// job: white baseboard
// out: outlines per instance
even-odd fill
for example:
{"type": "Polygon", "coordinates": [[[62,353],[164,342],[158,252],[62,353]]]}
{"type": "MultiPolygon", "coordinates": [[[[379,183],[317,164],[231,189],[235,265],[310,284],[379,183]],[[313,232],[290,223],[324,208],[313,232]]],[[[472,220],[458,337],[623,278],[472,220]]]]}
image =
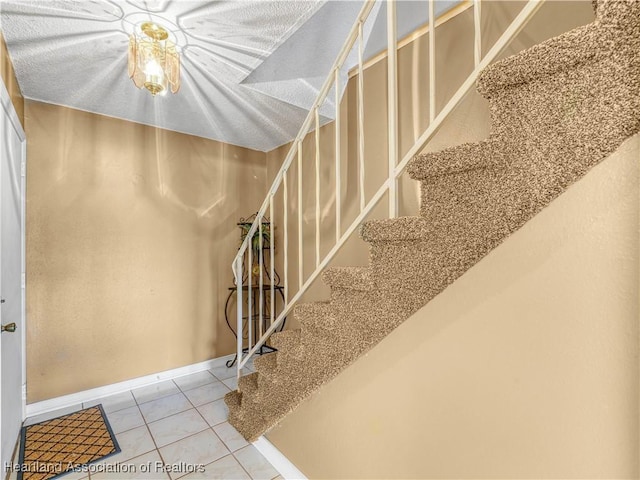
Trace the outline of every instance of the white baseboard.
{"type": "Polygon", "coordinates": [[[307,480],[307,477],[292,463],[270,442],[263,436],[260,436],[253,444],[258,451],[269,461],[285,480],[307,480]]]}
{"type": "Polygon", "coordinates": [[[205,370],[211,369],[222,365],[235,356],[232,354],[226,356],[182,367],[113,384],[58,397],[26,405],[26,417],[30,417],[91,401],[107,396],[120,393],[141,387],[150,385],[175,378],[205,370]]]}

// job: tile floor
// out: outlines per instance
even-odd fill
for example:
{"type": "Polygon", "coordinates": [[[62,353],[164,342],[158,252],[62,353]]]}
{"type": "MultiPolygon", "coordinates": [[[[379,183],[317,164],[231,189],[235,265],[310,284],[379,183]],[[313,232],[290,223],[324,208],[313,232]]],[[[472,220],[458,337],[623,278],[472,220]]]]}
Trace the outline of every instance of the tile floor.
{"type": "Polygon", "coordinates": [[[61,477],[67,480],[139,479],[186,480],[204,479],[281,480],[279,474],[254,446],[250,444],[226,421],[228,413],[223,397],[230,389],[235,388],[235,369],[219,367],[89,402],[27,419],[25,425],[36,423],[100,403],[104,409],[122,451],[115,455],[93,465],[89,472],[75,472],[61,477]]]}

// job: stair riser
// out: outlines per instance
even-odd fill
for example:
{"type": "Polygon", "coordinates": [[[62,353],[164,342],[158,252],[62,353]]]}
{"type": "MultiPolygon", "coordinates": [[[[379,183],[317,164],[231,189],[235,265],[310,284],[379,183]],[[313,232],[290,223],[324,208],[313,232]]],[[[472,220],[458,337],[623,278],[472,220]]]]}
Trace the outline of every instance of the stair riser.
{"type": "Polygon", "coordinates": [[[313,370],[312,365],[300,364],[286,372],[286,377],[280,385],[272,384],[262,386],[257,390],[243,394],[241,404],[243,409],[259,411],[264,416],[277,416],[287,409],[285,406],[290,404],[299,402],[305,396],[304,392],[313,390],[327,379],[333,373],[324,366],[320,369],[313,370]],[[298,391],[297,396],[291,396],[291,391],[298,391]]]}
{"type": "Polygon", "coordinates": [[[366,267],[332,267],[324,271],[322,275],[322,279],[324,283],[332,288],[346,288],[365,291],[371,290],[373,286],[372,280],[370,274],[370,270],[366,267]]]}
{"type": "Polygon", "coordinates": [[[339,315],[333,307],[330,314],[327,308],[322,314],[314,315],[309,312],[299,318],[302,328],[303,344],[316,343],[325,345],[331,348],[348,348],[350,340],[344,340],[352,337],[353,330],[358,328],[357,321],[352,315],[339,315]]]}
{"type": "Polygon", "coordinates": [[[312,335],[318,337],[331,337],[338,335],[341,326],[339,321],[335,316],[329,303],[323,303],[321,304],[302,304],[294,308],[294,317],[299,323],[304,332],[308,332],[312,335]]]}
{"type": "Polygon", "coordinates": [[[300,343],[300,329],[295,329],[293,330],[286,330],[282,332],[277,333],[271,336],[270,344],[279,351],[282,350],[288,350],[293,348],[300,343]]]}
{"type": "Polygon", "coordinates": [[[380,242],[372,245],[372,268],[380,282],[380,288],[390,292],[388,308],[399,321],[411,315],[463,274],[480,259],[504,239],[497,235],[484,237],[479,234],[465,238],[448,237],[447,250],[433,240],[429,241],[397,243],[380,242]]]}
{"type": "Polygon", "coordinates": [[[464,144],[460,146],[450,148],[440,152],[431,152],[414,157],[407,168],[408,173],[412,179],[427,182],[436,178],[461,172],[503,167],[509,154],[501,149],[504,144],[502,140],[494,137],[491,141],[487,141],[476,144],[464,144]]]}
{"type": "Polygon", "coordinates": [[[393,298],[389,296],[387,292],[378,289],[374,291],[366,292],[342,292],[344,296],[338,301],[332,302],[337,316],[344,325],[343,329],[347,344],[346,348],[354,349],[353,344],[359,344],[363,351],[369,348],[399,323],[399,318],[402,314],[402,309],[398,309],[393,298]],[[381,334],[380,338],[375,336],[381,334]]]}
{"type": "MultiPolygon", "coordinates": [[[[432,224],[432,234],[417,244],[422,244],[435,259],[452,254],[451,249],[457,250],[464,249],[469,241],[476,242],[480,239],[490,237],[502,237],[510,231],[510,225],[520,224],[518,219],[512,217],[527,217],[531,210],[533,199],[519,196],[516,192],[520,191],[522,184],[533,180],[532,175],[526,175],[526,172],[512,170],[502,171],[485,170],[481,172],[466,172],[439,178],[425,184],[422,189],[423,201],[420,213],[432,224]],[[509,184],[506,190],[495,188],[509,184]]],[[[372,247],[371,257],[375,263],[378,256],[372,247]]]]}
{"type": "Polygon", "coordinates": [[[254,367],[256,371],[262,375],[267,374],[277,368],[277,357],[278,353],[276,352],[274,353],[267,354],[257,357],[254,361],[254,367]]]}

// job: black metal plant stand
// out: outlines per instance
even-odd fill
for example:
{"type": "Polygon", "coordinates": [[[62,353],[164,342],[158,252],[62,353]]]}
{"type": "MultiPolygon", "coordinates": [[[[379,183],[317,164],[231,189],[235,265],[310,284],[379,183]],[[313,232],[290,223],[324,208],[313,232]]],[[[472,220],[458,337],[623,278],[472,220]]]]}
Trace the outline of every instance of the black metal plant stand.
{"type": "MultiPolygon", "coordinates": [[[[243,310],[247,313],[243,317],[243,327],[240,334],[249,341],[249,322],[251,322],[252,338],[250,344],[255,345],[261,336],[259,323],[260,286],[256,279],[252,280],[251,299],[248,298],[248,277],[253,271],[253,277],[257,277],[254,268],[258,259],[258,254],[254,253],[253,257],[254,265],[246,266],[243,272],[242,284],[243,298],[247,298],[247,303],[243,310]],[[248,315],[248,305],[251,301],[251,316],[248,315]]],[[[266,259],[270,254],[269,242],[263,239],[262,249],[263,253],[263,280],[262,293],[262,301],[263,321],[269,321],[271,317],[271,311],[274,310],[274,318],[277,318],[277,299],[280,298],[284,307],[284,286],[280,284],[281,279],[274,267],[274,279],[271,278],[266,259]],[[270,292],[273,284],[273,291],[278,293],[274,298],[274,305],[271,305],[270,292]]],[[[237,295],[237,286],[234,278],[234,286],[229,287],[229,292],[225,305],[225,320],[228,327],[236,339],[238,334],[231,324],[229,317],[229,306],[233,297],[237,295]]],[[[256,213],[247,219],[241,218],[237,224],[241,231],[241,240],[242,242],[256,217],[256,213]]],[[[278,351],[274,348],[264,343],[255,353],[261,355],[278,351]]],[[[267,218],[262,221],[262,231],[271,235],[271,225],[267,218]]],[[[229,369],[237,362],[237,351],[234,358],[225,363],[229,369]]],[[[276,332],[283,331],[286,321],[286,316],[276,332]]],[[[242,350],[243,354],[248,352],[250,348],[246,347],[242,350]]],[[[253,248],[253,242],[249,242],[249,248],[253,248]]],[[[260,235],[258,230],[253,237],[260,235]]]]}

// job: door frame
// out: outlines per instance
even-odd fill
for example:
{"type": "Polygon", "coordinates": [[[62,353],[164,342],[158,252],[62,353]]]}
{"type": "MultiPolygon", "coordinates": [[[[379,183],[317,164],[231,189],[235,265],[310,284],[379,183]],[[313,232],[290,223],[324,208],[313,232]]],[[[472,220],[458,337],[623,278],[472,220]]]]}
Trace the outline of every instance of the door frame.
{"type": "Polygon", "coordinates": [[[25,420],[26,416],[26,329],[27,322],[26,313],[26,163],[27,159],[26,154],[26,135],[9,94],[3,80],[0,78],[0,103],[9,121],[18,135],[21,145],[21,177],[20,181],[21,203],[21,216],[20,220],[21,226],[21,320],[21,330],[22,356],[21,360],[22,380],[21,403],[22,407],[21,418],[21,422],[25,420]]]}

